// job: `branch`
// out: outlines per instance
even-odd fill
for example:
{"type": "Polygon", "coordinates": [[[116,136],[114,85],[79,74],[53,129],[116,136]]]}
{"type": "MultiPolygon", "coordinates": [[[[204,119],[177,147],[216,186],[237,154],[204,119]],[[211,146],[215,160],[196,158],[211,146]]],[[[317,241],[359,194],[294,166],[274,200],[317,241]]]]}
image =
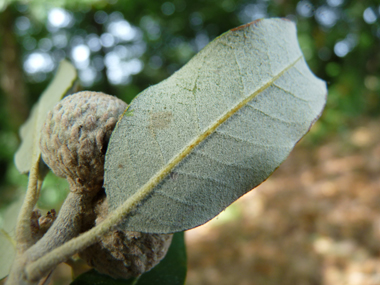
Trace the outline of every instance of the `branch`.
{"type": "Polygon", "coordinates": [[[76,193],[77,192],[70,192],[61,208],[57,218],[51,227],[41,239],[22,254],[19,255],[13,266],[7,281],[7,284],[35,284],[57,266],[59,263],[50,263],[48,266],[35,268],[37,269],[33,277],[26,276],[25,267],[32,262],[40,258],[75,237],[79,235],[83,225],[83,218],[91,204],[92,197],[76,193]]]}
{"type": "Polygon", "coordinates": [[[75,254],[81,251],[95,243],[104,235],[115,227],[119,225],[126,215],[132,211],[141,201],[144,197],[139,193],[137,193],[125,201],[123,205],[110,214],[103,222],[77,237],[74,238],[49,252],[37,260],[27,265],[25,271],[28,280],[38,280],[52,268],[63,262],[75,254]]]}
{"type": "Polygon", "coordinates": [[[36,160],[34,155],[33,161],[35,161],[32,166],[29,173],[28,185],[27,190],[22,207],[20,211],[16,227],[16,232],[17,250],[19,254],[23,253],[26,250],[32,245],[31,221],[32,212],[36,204],[39,197],[41,186],[42,188],[42,180],[38,180],[39,174],[39,166],[40,156],[36,160]]]}

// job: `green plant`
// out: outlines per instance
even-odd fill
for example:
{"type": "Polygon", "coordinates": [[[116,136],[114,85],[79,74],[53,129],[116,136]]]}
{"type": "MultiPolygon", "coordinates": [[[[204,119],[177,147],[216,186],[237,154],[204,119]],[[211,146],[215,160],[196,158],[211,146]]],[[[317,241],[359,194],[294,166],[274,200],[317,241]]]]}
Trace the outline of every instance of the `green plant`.
{"type": "MultiPolygon", "coordinates": [[[[194,57],[190,62],[168,79],[145,90],[128,106],[119,120],[108,144],[104,167],[104,183],[105,195],[86,201],[80,199],[66,200],[52,226],[40,240],[32,239],[31,220],[45,171],[39,144],[46,115],[61,98],[70,93],[74,83],[75,71],[68,63],[64,63],[22,130],[23,144],[16,156],[16,164],[22,173],[30,172],[28,190],[20,214],[16,232],[17,254],[7,282],[11,284],[36,284],[60,263],[100,242],[113,231],[146,233],[150,235],[178,233],[202,224],[213,218],[235,200],[261,183],[284,161],[295,145],[319,117],[324,107],[327,93],[325,83],[314,76],[308,68],[297,42],[295,26],[290,21],[282,19],[269,19],[256,21],[229,31],[212,42],[194,57]],[[99,223],[82,233],[76,225],[79,215],[90,216],[105,198],[108,203],[107,214],[99,223]]],[[[159,265],[136,279],[128,280],[123,284],[152,284],[152,274],[158,274],[154,280],[159,280],[167,269],[156,272],[164,260],[159,265]]],[[[168,276],[174,280],[165,284],[184,284],[183,269],[179,269],[177,279],[174,271],[168,276]]],[[[88,174],[89,178],[81,176],[79,182],[85,189],[94,184],[94,177],[88,174]]],[[[180,245],[173,244],[183,250],[179,233],[173,236],[180,245]]],[[[89,279],[98,273],[92,272],[86,273],[89,279]]],[[[178,249],[177,254],[184,255],[178,249]]]]}

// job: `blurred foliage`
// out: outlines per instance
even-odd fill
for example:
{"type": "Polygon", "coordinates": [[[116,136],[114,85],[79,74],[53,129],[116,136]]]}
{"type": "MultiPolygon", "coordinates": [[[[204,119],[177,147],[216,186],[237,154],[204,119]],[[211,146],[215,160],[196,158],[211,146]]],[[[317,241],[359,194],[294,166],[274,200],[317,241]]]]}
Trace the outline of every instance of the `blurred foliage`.
{"type": "Polygon", "coordinates": [[[67,57],[78,69],[83,89],[100,91],[115,95],[128,102],[141,91],[150,85],[160,82],[178,69],[211,40],[222,33],[241,24],[263,17],[286,17],[297,23],[300,44],[310,67],[317,76],[327,81],[329,88],[329,96],[326,110],[308,137],[311,142],[317,142],[333,132],[344,132],[360,117],[377,116],[380,112],[380,14],[380,7],[377,0],[358,1],[338,0],[315,1],[249,0],[183,0],[161,1],[144,0],[136,1],[99,0],[21,1],[0,0],[0,198],[0,207],[14,199],[14,190],[24,185],[24,178],[17,178],[13,164],[13,155],[19,143],[18,128],[26,118],[31,108],[45,88],[60,60],[67,57]]]}
{"type": "MultiPolygon", "coordinates": [[[[329,90],[327,105],[322,117],[316,124],[306,139],[311,144],[319,143],[331,134],[338,132],[344,135],[351,127],[366,118],[380,115],[380,6],[378,0],[355,1],[351,0],[191,0],[154,1],[150,0],[76,0],[28,1],[0,0],[0,209],[16,199],[20,188],[25,189],[28,178],[19,174],[13,163],[13,156],[19,144],[18,128],[25,121],[32,106],[46,87],[61,59],[66,58],[73,62],[78,70],[83,89],[99,91],[115,95],[129,103],[143,89],[165,79],[177,70],[210,41],[227,30],[262,17],[286,17],[297,24],[300,45],[313,72],[327,82],[329,90]]],[[[68,187],[66,182],[50,173],[45,180],[38,206],[47,210],[59,207],[67,193],[68,187]]],[[[312,201],[301,196],[301,201],[312,201]]]]}

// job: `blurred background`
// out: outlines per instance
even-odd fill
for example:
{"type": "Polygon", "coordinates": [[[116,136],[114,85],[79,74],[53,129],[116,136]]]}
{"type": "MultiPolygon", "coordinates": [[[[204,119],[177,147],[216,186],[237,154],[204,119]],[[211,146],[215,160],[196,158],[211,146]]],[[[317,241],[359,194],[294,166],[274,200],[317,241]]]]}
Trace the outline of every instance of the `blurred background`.
{"type": "MultiPolygon", "coordinates": [[[[30,110],[51,79],[60,61],[67,57],[77,68],[82,89],[100,91],[117,96],[127,102],[147,87],[157,83],[171,75],[214,38],[232,28],[263,17],[286,17],[297,24],[299,42],[309,66],[316,75],[327,82],[329,90],[327,105],[322,117],[296,148],[288,159],[267,182],[236,202],[209,224],[187,232],[189,264],[187,284],[295,284],[299,285],[318,284],[351,285],[380,284],[380,76],[380,6],[377,0],[358,1],[338,0],[302,1],[290,0],[177,0],[169,1],[147,0],[94,0],[20,1],[0,0],[0,225],[4,222],[2,214],[7,206],[25,189],[27,177],[19,174],[13,163],[13,156],[20,143],[18,129],[28,116],[30,110]]],[[[44,185],[38,206],[42,209],[59,208],[68,191],[66,182],[49,174],[44,185]]],[[[65,266],[56,272],[54,284],[69,284],[70,274],[65,266]]]]}

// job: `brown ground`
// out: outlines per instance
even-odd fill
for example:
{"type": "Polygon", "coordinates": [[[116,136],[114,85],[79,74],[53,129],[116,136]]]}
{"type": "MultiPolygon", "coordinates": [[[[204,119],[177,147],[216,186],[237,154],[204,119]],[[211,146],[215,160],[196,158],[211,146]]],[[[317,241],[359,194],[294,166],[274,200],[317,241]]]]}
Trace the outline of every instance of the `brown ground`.
{"type": "Polygon", "coordinates": [[[188,258],[189,271],[187,281],[188,285],[216,284],[221,285],[355,285],[380,285],[380,121],[376,121],[364,125],[311,151],[299,145],[283,165],[263,184],[239,200],[220,217],[201,227],[187,232],[188,258]]]}

